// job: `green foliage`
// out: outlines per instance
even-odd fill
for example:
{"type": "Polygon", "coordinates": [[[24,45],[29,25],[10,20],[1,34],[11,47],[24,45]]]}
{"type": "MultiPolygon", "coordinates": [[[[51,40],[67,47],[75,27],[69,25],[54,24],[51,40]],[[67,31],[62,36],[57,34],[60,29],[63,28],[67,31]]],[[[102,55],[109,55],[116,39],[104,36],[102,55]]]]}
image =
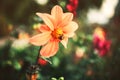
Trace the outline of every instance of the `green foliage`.
{"type": "Polygon", "coordinates": [[[53,78],[50,79],[52,80],[64,80],[64,77],[60,77],[59,79],[53,78]]]}

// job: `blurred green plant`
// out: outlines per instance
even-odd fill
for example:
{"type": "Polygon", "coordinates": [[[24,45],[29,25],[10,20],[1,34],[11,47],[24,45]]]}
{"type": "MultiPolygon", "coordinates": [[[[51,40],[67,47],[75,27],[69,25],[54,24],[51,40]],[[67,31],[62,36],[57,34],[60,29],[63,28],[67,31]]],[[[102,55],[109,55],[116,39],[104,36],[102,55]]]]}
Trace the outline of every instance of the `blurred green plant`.
{"type": "Polygon", "coordinates": [[[64,80],[64,77],[59,77],[58,79],[56,78],[51,78],[51,80],[64,80]]]}

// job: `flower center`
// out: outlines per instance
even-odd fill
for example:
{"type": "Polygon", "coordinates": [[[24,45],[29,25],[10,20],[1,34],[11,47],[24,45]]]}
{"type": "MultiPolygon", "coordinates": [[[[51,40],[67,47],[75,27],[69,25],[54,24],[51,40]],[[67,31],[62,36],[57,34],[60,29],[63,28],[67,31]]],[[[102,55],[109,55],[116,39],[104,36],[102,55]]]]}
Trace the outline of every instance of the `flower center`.
{"type": "Polygon", "coordinates": [[[58,28],[59,29],[55,29],[54,32],[53,30],[51,35],[56,39],[63,40],[64,37],[63,32],[62,30],[58,28]]]}

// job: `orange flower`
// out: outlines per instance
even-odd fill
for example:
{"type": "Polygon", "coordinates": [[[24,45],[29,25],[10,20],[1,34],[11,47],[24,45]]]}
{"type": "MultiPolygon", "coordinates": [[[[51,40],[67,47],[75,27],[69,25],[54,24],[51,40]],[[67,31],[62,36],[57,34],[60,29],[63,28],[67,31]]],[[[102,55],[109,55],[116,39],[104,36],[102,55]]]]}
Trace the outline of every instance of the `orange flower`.
{"type": "Polygon", "coordinates": [[[78,28],[78,24],[76,22],[72,21],[73,17],[73,14],[71,13],[63,13],[63,11],[61,7],[57,5],[53,7],[51,11],[51,15],[44,13],[37,13],[38,16],[42,18],[45,24],[45,25],[40,27],[40,29],[41,33],[32,37],[31,39],[30,37],[30,43],[37,46],[43,46],[41,50],[40,51],[41,56],[48,58],[55,55],[59,48],[59,42],[61,42],[65,48],[67,47],[68,39],[68,38],[73,37],[74,33],[74,31],[78,28]]]}

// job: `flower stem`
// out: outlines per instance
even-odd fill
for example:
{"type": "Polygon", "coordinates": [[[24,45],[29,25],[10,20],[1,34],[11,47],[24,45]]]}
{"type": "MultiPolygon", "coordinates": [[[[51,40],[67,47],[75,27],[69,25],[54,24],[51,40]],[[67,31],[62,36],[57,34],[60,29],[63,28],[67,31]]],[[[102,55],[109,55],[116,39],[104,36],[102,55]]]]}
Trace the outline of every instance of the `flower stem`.
{"type": "Polygon", "coordinates": [[[36,64],[38,64],[38,61],[40,57],[40,53],[39,53],[41,49],[41,46],[38,51],[38,55],[36,59],[36,64]]]}

